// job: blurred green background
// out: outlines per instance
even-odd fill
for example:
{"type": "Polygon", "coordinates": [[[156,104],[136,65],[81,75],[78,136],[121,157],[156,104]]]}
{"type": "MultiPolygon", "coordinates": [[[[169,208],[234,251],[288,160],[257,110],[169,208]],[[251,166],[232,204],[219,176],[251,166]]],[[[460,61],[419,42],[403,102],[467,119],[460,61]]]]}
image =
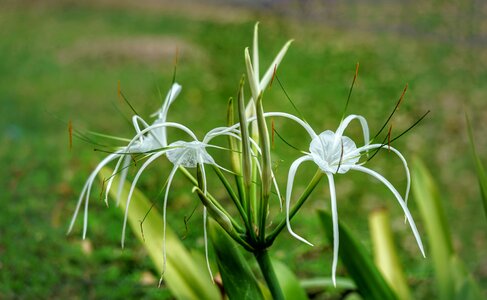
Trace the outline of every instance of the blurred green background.
{"type": "MultiPolygon", "coordinates": [[[[360,62],[359,76],[347,112],[366,116],[373,133],[380,128],[408,82],[409,86],[405,100],[393,121],[393,134],[406,129],[429,109],[431,114],[417,127],[395,144],[407,158],[418,156],[424,160],[440,185],[456,250],[482,286],[487,286],[487,244],[486,227],[468,142],[464,114],[469,112],[480,156],[485,162],[487,142],[485,131],[487,116],[487,5],[479,1],[344,1],[265,1],[258,4],[248,1],[218,2],[124,1],[4,1],[0,1],[0,161],[2,168],[0,175],[0,299],[90,298],[97,299],[140,298],[155,299],[168,294],[167,289],[157,289],[157,276],[141,244],[129,233],[125,250],[120,249],[121,213],[112,205],[108,210],[99,199],[100,185],[92,193],[87,241],[82,241],[80,220],[71,236],[65,233],[83,183],[93,168],[106,154],[92,150],[98,147],[74,138],[72,150],[69,145],[68,123],[81,132],[89,130],[125,137],[134,135],[128,119],[132,112],[117,96],[117,82],[139,114],[146,118],[163,103],[158,96],[158,87],[164,93],[171,86],[176,48],[179,52],[177,79],[184,89],[169,113],[169,119],[187,124],[200,136],[213,127],[225,124],[227,99],[236,95],[239,80],[244,71],[243,48],[251,45],[253,23],[260,21],[261,71],[288,38],[295,39],[279,70],[279,78],[304,117],[318,131],[336,128],[340,120],[356,64],[360,62]]],[[[418,299],[432,296],[431,262],[421,257],[409,228],[404,224],[401,211],[390,194],[383,186],[361,174],[348,174],[336,178],[340,219],[349,225],[370,246],[366,216],[373,210],[384,206],[390,208],[395,232],[407,275],[418,299]]],[[[303,278],[330,276],[331,249],[313,216],[316,208],[327,207],[329,200],[328,188],[323,183],[293,222],[295,230],[318,245],[311,248],[293,239],[284,231],[271,251],[303,278]]],[[[177,176],[171,193],[169,223],[190,248],[203,249],[201,208],[184,178],[177,176]],[[183,220],[196,209],[186,228],[183,220]]],[[[384,151],[370,162],[369,167],[381,172],[401,190],[405,189],[405,179],[400,162],[384,151]]],[[[161,160],[142,177],[139,186],[160,207],[159,193],[169,170],[169,164],[161,160]]],[[[289,165],[298,155],[276,139],[274,157],[279,181],[283,187],[289,165]]],[[[274,85],[265,98],[265,109],[296,113],[278,85],[274,85]]],[[[309,143],[292,124],[276,120],[276,127],[286,140],[300,149],[306,149],[309,143]]],[[[296,192],[302,189],[315,170],[304,168],[299,177],[296,192]]],[[[348,136],[356,138],[360,135],[358,126],[351,126],[348,136]]],[[[225,192],[213,182],[213,192],[224,199],[225,192]]],[[[413,198],[410,207],[414,216],[418,214],[413,198]]],[[[178,139],[177,133],[170,132],[170,141],[178,139]]],[[[274,202],[273,213],[279,214],[278,206],[274,202]]]]}

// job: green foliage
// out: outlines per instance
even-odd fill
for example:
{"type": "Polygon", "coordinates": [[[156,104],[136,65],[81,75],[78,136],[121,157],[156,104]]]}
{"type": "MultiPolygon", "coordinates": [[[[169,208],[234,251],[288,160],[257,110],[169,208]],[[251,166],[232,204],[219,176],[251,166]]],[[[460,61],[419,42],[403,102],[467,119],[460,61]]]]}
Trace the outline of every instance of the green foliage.
{"type": "MultiPolygon", "coordinates": [[[[174,296],[178,299],[209,299],[207,300],[217,299],[219,295],[215,285],[211,281],[205,266],[198,263],[198,260],[194,260],[171,229],[166,224],[166,233],[167,265],[164,274],[164,280],[174,296]]],[[[163,238],[162,230],[163,226],[162,218],[159,212],[152,208],[151,202],[137,189],[135,189],[128,214],[129,223],[138,239],[142,242],[159,272],[163,272],[163,254],[162,250],[163,238]],[[145,220],[142,225],[141,220],[145,220]]],[[[130,182],[125,183],[121,194],[120,203],[120,208],[124,211],[130,186],[130,182]]],[[[109,178],[113,172],[105,167],[100,173],[100,178],[109,178]]],[[[116,196],[118,188],[118,181],[115,180],[113,187],[110,192],[113,197],[116,196]]]]}
{"type": "Polygon", "coordinates": [[[369,216],[369,226],[373,243],[375,263],[392,289],[396,292],[398,298],[403,300],[412,299],[406,278],[403,271],[393,239],[390,221],[388,212],[384,209],[373,211],[369,216]]]}
{"type": "Polygon", "coordinates": [[[263,296],[259,284],[246,261],[240,252],[236,243],[228,237],[227,233],[221,228],[219,224],[209,218],[209,233],[217,258],[218,265],[222,278],[226,293],[230,299],[234,299],[263,300],[263,296]]]}
{"type": "Polygon", "coordinates": [[[482,297],[478,286],[471,276],[465,269],[462,262],[454,251],[447,221],[442,203],[447,198],[440,196],[436,183],[424,164],[421,160],[415,159],[413,163],[412,177],[413,179],[413,192],[420,211],[429,241],[430,255],[433,261],[435,272],[435,277],[439,299],[447,300],[452,299],[481,299],[482,297]]]}
{"type": "MultiPolygon", "coordinates": [[[[341,223],[339,223],[340,246],[339,253],[340,258],[346,268],[348,273],[355,282],[359,292],[364,299],[397,299],[397,297],[391,289],[375,265],[370,255],[358,239],[352,235],[350,231],[341,223]]],[[[319,211],[319,216],[323,227],[329,240],[333,240],[333,231],[332,218],[329,212],[325,211],[319,211]]]]}
{"type": "Polygon", "coordinates": [[[285,299],[290,300],[301,300],[308,299],[305,291],[301,285],[300,282],[294,273],[283,263],[275,259],[271,259],[277,278],[282,289],[285,299]]]}
{"type": "Polygon", "coordinates": [[[477,153],[472,130],[468,115],[466,115],[467,126],[469,139],[476,170],[482,201],[486,218],[487,218],[487,175],[484,167],[481,160],[477,153]]]}

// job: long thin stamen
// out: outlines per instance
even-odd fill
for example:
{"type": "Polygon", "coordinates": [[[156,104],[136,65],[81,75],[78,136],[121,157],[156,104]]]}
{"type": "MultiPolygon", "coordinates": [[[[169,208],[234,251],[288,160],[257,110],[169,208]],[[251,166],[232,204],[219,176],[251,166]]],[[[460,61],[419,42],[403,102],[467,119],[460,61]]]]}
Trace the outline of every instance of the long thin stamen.
{"type": "Polygon", "coordinates": [[[352,92],[353,88],[357,78],[359,69],[359,64],[357,61],[356,68],[352,83],[350,87],[349,92],[342,116],[342,120],[344,119],[345,115],[346,112],[348,107],[352,92]]]}
{"type": "Polygon", "coordinates": [[[388,124],[392,117],[399,107],[401,103],[408,88],[408,84],[407,83],[399,99],[391,113],[381,128],[377,133],[372,139],[372,140],[376,140],[374,139],[377,138],[387,125],[388,124]]]}

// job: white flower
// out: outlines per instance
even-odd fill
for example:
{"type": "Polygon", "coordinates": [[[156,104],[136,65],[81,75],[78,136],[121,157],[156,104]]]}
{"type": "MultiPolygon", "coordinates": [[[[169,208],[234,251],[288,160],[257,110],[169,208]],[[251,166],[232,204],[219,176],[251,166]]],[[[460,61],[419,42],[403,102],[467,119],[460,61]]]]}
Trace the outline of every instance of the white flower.
{"type": "MultiPolygon", "coordinates": [[[[131,159],[131,154],[142,153],[154,150],[166,146],[166,131],[159,129],[141,134],[140,123],[145,127],[150,126],[140,117],[136,115],[132,119],[134,128],[136,132],[137,139],[130,142],[129,146],[122,147],[115,152],[109,155],[98,164],[94,170],[89,176],[85,184],[79,197],[77,205],[68,229],[69,234],[72,230],[83,201],[85,200],[83,228],[83,240],[86,236],[88,219],[88,206],[92,185],[97,175],[101,169],[114,160],[119,159],[107,184],[105,197],[105,201],[108,206],[108,201],[107,197],[114,178],[121,166],[119,190],[117,199],[119,199],[131,159]]],[[[153,124],[157,124],[165,121],[170,104],[172,104],[177,96],[180,92],[181,88],[180,84],[174,83],[170,89],[165,99],[161,108],[157,113],[157,118],[153,124]]]]}
{"type": "Polygon", "coordinates": [[[332,280],[336,286],[336,271],[338,256],[339,239],[337,206],[335,186],[334,181],[334,175],[338,173],[343,174],[351,170],[359,171],[365,173],[374,177],[384,184],[393,194],[404,212],[412,230],[417,243],[423,256],[425,256],[422,242],[413,219],[407,207],[406,202],[408,197],[410,186],[410,175],[406,160],[399,151],[392,147],[388,146],[386,147],[398,156],[402,162],[406,171],[407,181],[407,186],[405,196],[405,201],[396,189],[388,180],[378,173],[370,169],[363,166],[364,163],[359,162],[361,157],[370,150],[384,147],[384,144],[370,144],[369,139],[369,129],[366,120],[362,116],[354,115],[350,115],[341,122],[336,132],[328,130],[318,135],[313,131],[309,125],[301,121],[295,120],[306,129],[312,139],[308,153],[294,161],[289,169],[286,196],[286,222],[288,230],[292,236],[305,243],[312,245],[310,242],[295,233],[291,228],[289,217],[290,211],[290,203],[294,179],[298,168],[303,162],[312,161],[326,174],[328,179],[331,198],[331,207],[333,226],[333,249],[332,280]],[[364,146],[358,148],[353,140],[343,135],[344,131],[352,120],[358,120],[362,126],[364,141],[364,146]]]}
{"type": "MultiPolygon", "coordinates": [[[[166,234],[166,217],[168,196],[171,185],[176,172],[180,167],[191,168],[199,167],[202,174],[203,184],[203,192],[207,194],[206,174],[204,164],[214,165],[222,170],[229,171],[216,163],[213,158],[209,155],[206,149],[208,147],[220,148],[220,147],[208,144],[212,139],[221,135],[229,135],[238,138],[238,131],[226,128],[227,127],[216,128],[208,132],[202,141],[199,141],[194,133],[188,128],[181,124],[170,122],[161,123],[157,122],[141,131],[134,137],[127,148],[130,149],[133,143],[135,146],[138,138],[150,132],[163,128],[171,127],[179,129],[185,132],[191,137],[192,141],[177,141],[170,144],[164,148],[157,149],[147,154],[148,158],[142,165],[136,174],[133,181],[128,195],[122,232],[122,238],[121,242],[123,248],[125,238],[126,226],[128,218],[128,213],[131,200],[135,187],[143,171],[154,161],[161,156],[165,155],[173,165],[173,167],[169,174],[163,202],[163,270],[165,270],[166,262],[166,246],[165,242],[166,234]]],[[[206,223],[207,223],[207,208],[203,207],[203,223],[205,247],[205,253],[208,270],[212,278],[213,278],[208,259],[208,249],[206,223]]]]}

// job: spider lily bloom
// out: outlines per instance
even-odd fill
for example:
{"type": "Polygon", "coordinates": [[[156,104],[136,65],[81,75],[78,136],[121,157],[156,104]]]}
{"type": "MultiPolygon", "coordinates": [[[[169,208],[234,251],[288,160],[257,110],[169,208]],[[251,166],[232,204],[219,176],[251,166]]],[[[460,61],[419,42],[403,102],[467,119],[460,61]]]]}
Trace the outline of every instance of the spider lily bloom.
{"type": "MultiPolygon", "coordinates": [[[[117,200],[119,199],[127,173],[131,158],[131,154],[135,154],[153,150],[166,146],[166,134],[165,130],[154,131],[148,132],[144,134],[140,134],[141,131],[139,122],[148,128],[148,124],[140,117],[136,115],[131,118],[138,138],[135,142],[131,142],[130,146],[122,147],[101,161],[89,176],[82,190],[74,213],[68,229],[68,235],[72,230],[83,200],[85,200],[83,228],[83,240],[86,236],[88,219],[88,206],[91,189],[94,180],[101,169],[114,160],[119,159],[109,180],[106,188],[105,201],[108,206],[108,201],[107,197],[114,178],[118,171],[123,160],[123,165],[120,177],[120,181],[117,200]]],[[[170,105],[180,93],[182,87],[175,82],[170,89],[166,97],[161,110],[157,112],[157,118],[153,124],[165,122],[168,109],[170,105]]]]}
{"type": "MultiPolygon", "coordinates": [[[[216,128],[208,132],[202,141],[199,141],[194,133],[188,128],[182,124],[171,122],[156,122],[156,123],[141,130],[132,140],[126,148],[130,150],[133,147],[139,150],[138,139],[149,133],[151,137],[154,132],[162,132],[161,129],[169,127],[179,129],[186,133],[191,139],[191,141],[176,141],[171,143],[165,147],[161,147],[154,149],[150,148],[145,152],[141,152],[147,154],[147,159],[141,166],[135,176],[129,191],[126,204],[123,224],[121,244],[123,249],[125,238],[126,226],[128,218],[128,213],[131,200],[135,187],[141,175],[150,164],[163,155],[173,164],[173,166],[168,176],[166,189],[163,202],[163,270],[165,270],[166,262],[166,246],[165,242],[166,232],[166,215],[169,192],[172,182],[176,172],[180,167],[189,168],[198,168],[202,175],[203,187],[203,194],[207,194],[206,174],[204,166],[205,164],[214,166],[225,171],[230,172],[229,170],[217,164],[207,151],[206,148],[210,147],[222,149],[221,147],[209,144],[212,139],[218,136],[225,135],[239,138],[236,130],[224,127],[216,128]]],[[[207,261],[207,266],[211,276],[213,276],[209,265],[208,254],[206,225],[207,217],[207,209],[205,206],[203,211],[205,250],[205,254],[207,261]]]]}
{"type": "MultiPolygon", "coordinates": [[[[344,174],[351,170],[362,172],[372,176],[381,182],[391,191],[403,210],[411,228],[422,255],[425,256],[423,245],[419,234],[413,219],[407,207],[406,202],[393,185],[379,173],[363,166],[365,162],[360,163],[360,158],[370,150],[383,148],[385,144],[370,144],[369,137],[369,129],[366,121],[364,117],[356,115],[350,115],[343,120],[335,132],[327,130],[318,135],[312,130],[310,126],[303,122],[301,125],[305,128],[312,138],[308,153],[294,161],[289,169],[286,196],[286,223],[288,230],[292,236],[305,243],[312,245],[310,242],[293,232],[290,225],[290,203],[294,179],[298,168],[303,162],[310,161],[314,162],[322,172],[326,175],[328,179],[331,198],[331,206],[333,229],[333,248],[332,279],[335,286],[336,284],[336,272],[338,256],[339,239],[338,222],[338,217],[334,179],[335,173],[344,174]],[[343,135],[344,131],[352,120],[358,120],[362,126],[364,141],[364,146],[358,148],[353,140],[348,137],[343,135]]],[[[410,187],[410,176],[406,161],[400,152],[393,147],[387,146],[390,150],[398,156],[402,162],[406,171],[407,179],[407,186],[405,195],[406,201],[408,196],[410,187]]]]}
{"type": "MultiPolygon", "coordinates": [[[[167,138],[166,127],[162,127],[153,130],[146,135],[139,138],[139,143],[131,147],[131,150],[135,152],[145,152],[167,146],[167,138]]],[[[180,93],[182,88],[178,83],[174,83],[167,94],[162,106],[160,110],[151,115],[151,117],[157,117],[153,124],[157,124],[166,122],[169,107],[180,93]]],[[[118,172],[120,165],[123,161],[119,182],[119,188],[117,194],[117,205],[118,205],[124,182],[126,178],[131,158],[130,156],[122,156],[119,160],[107,185],[105,200],[108,206],[108,195],[113,179],[118,172]]],[[[134,116],[133,120],[137,135],[141,130],[139,125],[139,121],[145,127],[149,126],[143,119],[138,116],[134,116]]]]}

